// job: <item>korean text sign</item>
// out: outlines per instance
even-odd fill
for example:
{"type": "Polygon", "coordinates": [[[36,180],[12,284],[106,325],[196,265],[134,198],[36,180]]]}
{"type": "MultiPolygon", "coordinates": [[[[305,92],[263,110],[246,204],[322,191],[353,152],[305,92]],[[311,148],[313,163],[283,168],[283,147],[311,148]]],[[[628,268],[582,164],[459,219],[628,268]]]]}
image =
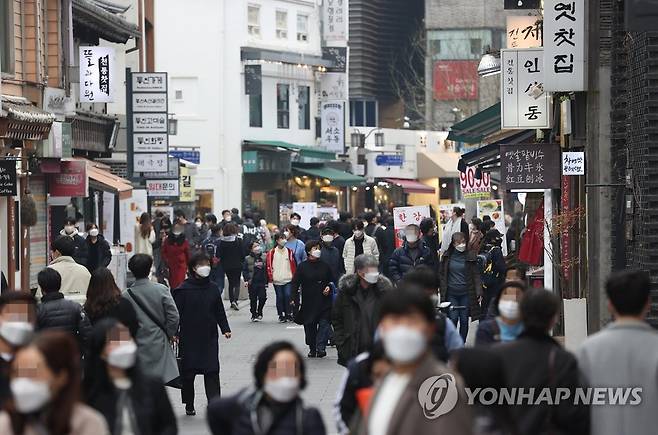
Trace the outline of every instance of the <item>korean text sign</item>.
{"type": "Polygon", "coordinates": [[[74,160],[76,161],[60,161],[60,173],[50,175],[49,186],[49,192],[52,197],[88,197],[88,182],[86,161],[74,160]]]}
{"type": "Polygon", "coordinates": [[[543,22],[541,18],[533,15],[527,16],[508,16],[506,25],[507,39],[507,48],[531,48],[542,47],[543,27],[543,22]]]}
{"type": "Polygon", "coordinates": [[[544,32],[545,36],[544,47],[545,80],[544,86],[547,91],[587,91],[586,48],[585,20],[586,20],[585,0],[560,1],[556,0],[546,0],[544,4],[544,32]]]}
{"type": "Polygon", "coordinates": [[[481,179],[475,178],[475,168],[469,166],[465,172],[460,172],[460,184],[463,197],[467,199],[476,199],[489,198],[491,193],[491,178],[489,173],[483,172],[481,179]]]}
{"type": "Polygon", "coordinates": [[[340,101],[329,101],[321,103],[321,128],[322,134],[321,141],[321,145],[329,151],[343,154],[345,151],[345,135],[344,130],[345,120],[345,116],[344,112],[345,108],[344,102],[340,101]]]}
{"type": "Polygon", "coordinates": [[[501,165],[501,178],[507,190],[518,189],[555,189],[560,187],[560,152],[558,144],[517,144],[513,145],[500,145],[501,165]]]}
{"type": "Polygon", "coordinates": [[[414,224],[419,226],[422,220],[430,217],[430,210],[428,205],[423,206],[396,207],[393,209],[394,219],[394,229],[396,236],[396,246],[398,247],[402,245],[404,234],[404,229],[409,225],[414,224]]]}
{"type": "Polygon", "coordinates": [[[580,176],[585,175],[585,152],[562,152],[562,175],[569,176],[580,176]]]}
{"type": "Polygon", "coordinates": [[[115,71],[115,52],[114,48],[97,46],[81,46],[79,51],[80,93],[80,102],[103,103],[114,102],[114,97],[116,89],[120,82],[117,78],[115,71]]]}
{"type": "Polygon", "coordinates": [[[348,0],[324,0],[323,5],[323,33],[325,41],[344,41],[347,39],[348,9],[348,0]]]}
{"type": "Polygon", "coordinates": [[[17,194],[17,180],[16,161],[12,160],[2,160],[0,163],[0,196],[13,196],[17,194]]]}
{"type": "Polygon", "coordinates": [[[544,91],[543,49],[539,48],[530,49],[509,49],[501,50],[501,129],[549,128],[551,116],[551,99],[549,94],[544,91]]]}

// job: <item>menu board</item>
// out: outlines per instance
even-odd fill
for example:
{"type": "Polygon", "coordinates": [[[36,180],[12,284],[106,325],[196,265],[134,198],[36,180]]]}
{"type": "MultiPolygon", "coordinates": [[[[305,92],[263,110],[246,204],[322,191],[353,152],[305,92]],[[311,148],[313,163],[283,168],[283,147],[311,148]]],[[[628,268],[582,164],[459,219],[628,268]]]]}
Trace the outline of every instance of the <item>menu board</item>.
{"type": "Polygon", "coordinates": [[[556,189],[560,187],[561,161],[560,149],[558,144],[517,144],[513,145],[500,145],[501,167],[501,178],[507,190],[540,189],[556,189]]]}
{"type": "Polygon", "coordinates": [[[16,165],[16,161],[12,160],[2,160],[0,163],[0,196],[15,196],[17,193],[17,182],[16,165]]]}

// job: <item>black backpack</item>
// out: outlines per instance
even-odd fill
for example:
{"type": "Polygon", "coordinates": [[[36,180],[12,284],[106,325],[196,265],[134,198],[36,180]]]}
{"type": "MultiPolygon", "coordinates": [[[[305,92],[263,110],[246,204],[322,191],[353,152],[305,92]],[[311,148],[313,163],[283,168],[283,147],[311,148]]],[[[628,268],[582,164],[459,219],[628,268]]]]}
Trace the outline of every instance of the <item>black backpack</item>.
{"type": "Polygon", "coordinates": [[[478,255],[477,260],[481,277],[482,286],[486,288],[495,287],[500,281],[500,273],[494,269],[494,264],[493,259],[495,250],[501,248],[494,246],[487,252],[485,252],[478,255]]]}
{"type": "Polygon", "coordinates": [[[445,341],[446,322],[447,316],[443,313],[437,310],[436,315],[436,324],[437,328],[430,344],[432,352],[436,358],[443,362],[447,362],[449,358],[449,353],[445,341]]]}

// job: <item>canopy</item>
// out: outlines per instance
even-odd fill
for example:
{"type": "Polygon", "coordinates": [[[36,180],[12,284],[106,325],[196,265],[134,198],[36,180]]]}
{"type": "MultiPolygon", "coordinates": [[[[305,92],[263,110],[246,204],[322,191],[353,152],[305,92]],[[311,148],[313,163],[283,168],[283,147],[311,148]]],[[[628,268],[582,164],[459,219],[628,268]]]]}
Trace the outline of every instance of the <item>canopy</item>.
{"type": "Polygon", "coordinates": [[[415,180],[398,179],[390,178],[385,180],[388,182],[394,184],[403,189],[405,193],[427,193],[434,194],[436,190],[432,187],[426,185],[415,180]]]}
{"type": "Polygon", "coordinates": [[[500,144],[514,144],[535,142],[536,130],[523,130],[505,138],[462,155],[458,165],[460,171],[464,172],[467,167],[480,167],[485,169],[498,166],[500,162],[500,144]]]}
{"type": "Polygon", "coordinates": [[[499,102],[488,108],[452,126],[447,139],[453,141],[469,143],[479,143],[488,135],[501,129],[501,107],[499,102]]]}
{"type": "Polygon", "coordinates": [[[297,152],[303,157],[322,159],[327,160],[334,160],[336,157],[336,153],[332,152],[316,147],[297,145],[282,141],[252,141],[251,140],[243,142],[248,145],[271,148],[280,148],[286,150],[286,151],[297,152]]]}
{"type": "Polygon", "coordinates": [[[86,159],[80,158],[74,158],[77,160],[84,160],[87,164],[87,172],[89,179],[106,187],[113,191],[117,192],[119,199],[124,199],[131,198],[133,187],[130,181],[122,178],[113,174],[109,170],[110,167],[104,164],[86,159]]]}
{"type": "Polygon", "coordinates": [[[433,178],[459,178],[458,163],[460,157],[459,153],[449,152],[431,153],[419,152],[417,156],[418,179],[433,178]]]}
{"type": "Polygon", "coordinates": [[[319,166],[294,166],[293,170],[300,173],[316,177],[329,179],[333,185],[342,186],[349,186],[361,184],[366,182],[366,179],[360,176],[356,175],[330,167],[323,165],[319,166]]]}

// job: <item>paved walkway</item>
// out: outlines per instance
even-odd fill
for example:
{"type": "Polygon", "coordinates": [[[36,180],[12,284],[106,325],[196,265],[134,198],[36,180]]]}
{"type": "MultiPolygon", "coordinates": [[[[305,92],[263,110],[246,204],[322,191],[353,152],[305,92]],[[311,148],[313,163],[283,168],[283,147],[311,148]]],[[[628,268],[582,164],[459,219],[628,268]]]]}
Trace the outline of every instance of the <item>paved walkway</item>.
{"type": "MultiPolygon", "coordinates": [[[[295,344],[304,356],[309,352],[304,342],[303,328],[293,323],[279,324],[277,319],[273,289],[269,287],[267,304],[265,308],[263,322],[251,323],[248,305],[248,301],[242,301],[238,312],[227,310],[230,325],[234,335],[229,341],[220,336],[220,374],[222,395],[230,395],[253,383],[253,364],[260,349],[270,342],[285,339],[295,344]]],[[[338,365],[335,348],[328,348],[328,357],[321,359],[306,359],[308,385],[303,395],[307,405],[318,407],[323,415],[328,435],[336,432],[334,420],[332,414],[332,408],[337,388],[342,378],[344,369],[338,365]]],[[[210,433],[206,424],[206,402],[202,376],[197,376],[195,385],[197,417],[186,417],[184,407],[181,403],[179,391],[170,389],[170,397],[179,422],[179,433],[185,435],[206,435],[210,433]]]]}

